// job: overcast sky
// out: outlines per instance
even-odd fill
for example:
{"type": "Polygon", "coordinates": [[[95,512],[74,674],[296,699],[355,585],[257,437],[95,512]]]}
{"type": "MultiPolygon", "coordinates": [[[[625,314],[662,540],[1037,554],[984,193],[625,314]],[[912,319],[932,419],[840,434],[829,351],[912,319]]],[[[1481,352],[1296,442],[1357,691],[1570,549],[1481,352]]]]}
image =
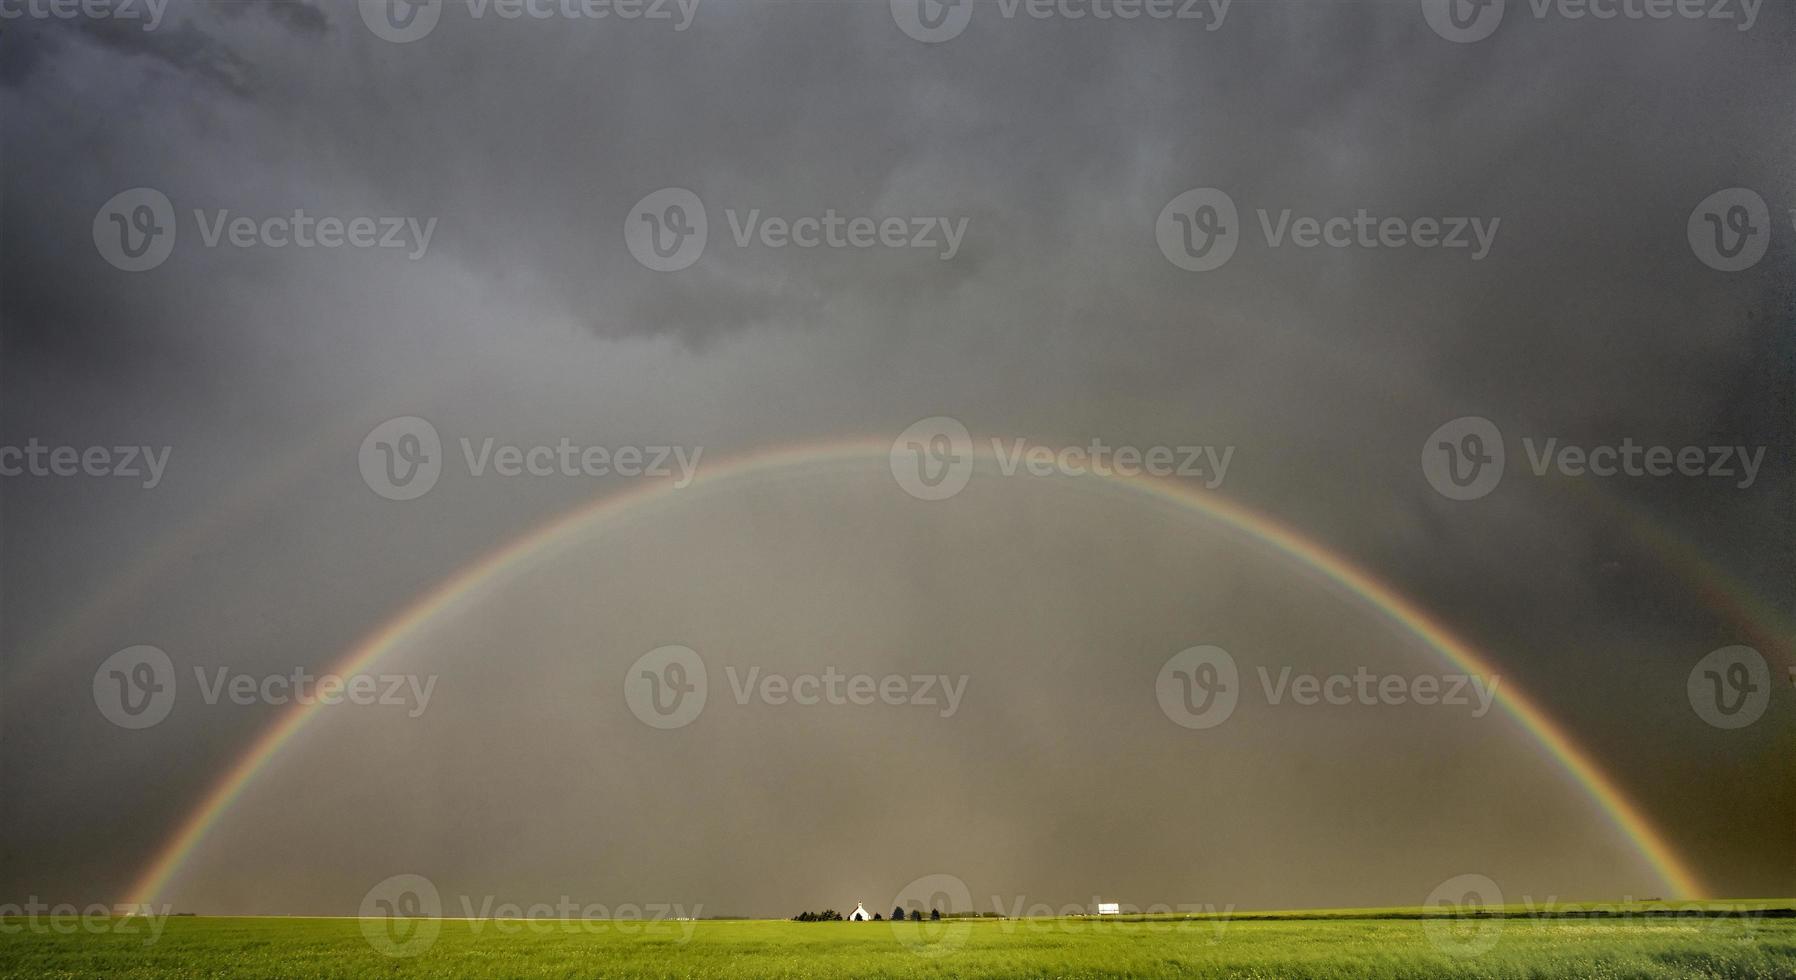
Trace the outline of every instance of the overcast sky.
{"type": "Polygon", "coordinates": [[[0,447],[166,447],[156,476],[0,474],[0,900],[118,901],[213,783],[286,709],[203,698],[201,675],[321,673],[394,614],[480,556],[583,503],[632,490],[662,495],[455,605],[375,669],[436,682],[426,710],[342,704],[321,712],[225,817],[162,897],[200,912],[348,912],[388,874],[426,874],[449,896],[703,905],[707,914],[788,915],[807,907],[881,906],[919,875],[955,874],[977,902],[1293,905],[1417,904],[1453,874],[1489,874],[1512,897],[1641,897],[1667,888],[1579,787],[1510,717],[1409,705],[1268,704],[1258,673],[1438,675],[1459,670],[1338,584],[1221,523],[1092,478],[1008,476],[986,463],[947,501],[909,495],[884,455],[721,479],[728,460],[769,448],[852,439],[883,447],[920,418],[957,419],[977,442],[1227,449],[1228,469],[1169,480],[1267,514],[1373,573],[1467,640],[1583,744],[1717,895],[1789,894],[1796,886],[1792,580],[1796,573],[1795,123],[1790,9],[1730,6],[1734,20],[1582,20],[1513,0],[1489,36],[1468,36],[1420,2],[1194,4],[1192,18],[1075,19],[977,0],[931,31],[906,2],[668,2],[666,19],[500,16],[504,5],[433,4],[400,29],[378,3],[172,2],[155,20],[24,17],[0,22],[0,447]],[[948,675],[966,686],[951,717],[922,705],[738,703],[731,679],[776,674],[948,675]],[[508,477],[468,463],[492,445],[698,449],[696,481],[605,472],[508,477]],[[670,731],[639,722],[624,695],[636,659],[668,643],[697,651],[710,685],[703,716],[670,731]],[[1238,661],[1240,705],[1224,725],[1190,730],[1155,702],[1167,658],[1209,643],[1238,661]],[[1467,416],[1490,420],[1508,457],[1501,482],[1474,500],[1448,499],[1421,465],[1438,427],[1467,416]],[[181,687],[165,721],[129,730],[100,710],[103,661],[137,644],[165,651],[181,687]],[[1530,454],[1550,439],[1580,447],[1703,447],[1701,473],[1534,475],[1530,454]],[[1711,725],[1697,706],[1704,655],[1737,644],[1758,651],[1763,716],[1737,729],[1711,725]],[[426,418],[440,438],[438,483],[414,500],[387,499],[365,465],[405,446],[370,434],[398,417],[426,418]],[[703,250],[672,230],[703,216],[703,250]]]}

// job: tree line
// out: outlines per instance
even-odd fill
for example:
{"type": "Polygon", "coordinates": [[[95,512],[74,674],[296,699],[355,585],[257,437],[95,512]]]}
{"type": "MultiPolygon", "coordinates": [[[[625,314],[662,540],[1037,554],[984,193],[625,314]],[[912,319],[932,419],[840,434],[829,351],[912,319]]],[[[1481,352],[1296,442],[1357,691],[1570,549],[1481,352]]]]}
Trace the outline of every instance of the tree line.
{"type": "MultiPolygon", "coordinates": [[[[844,917],[834,909],[826,909],[821,912],[804,911],[793,917],[791,921],[811,922],[844,921],[844,917]]],[[[895,906],[890,917],[892,921],[900,921],[907,918],[912,921],[922,921],[925,917],[920,909],[911,909],[908,913],[901,907],[895,906]]],[[[939,909],[932,909],[928,913],[929,920],[940,920],[942,915],[939,909]]],[[[885,921],[884,917],[875,911],[872,916],[872,921],[885,921]]]]}

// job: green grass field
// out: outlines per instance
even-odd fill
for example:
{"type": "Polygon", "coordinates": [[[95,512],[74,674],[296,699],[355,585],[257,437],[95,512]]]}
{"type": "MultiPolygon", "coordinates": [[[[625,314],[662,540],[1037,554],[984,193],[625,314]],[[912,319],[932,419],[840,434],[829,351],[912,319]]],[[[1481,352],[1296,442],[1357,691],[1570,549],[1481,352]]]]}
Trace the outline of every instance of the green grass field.
{"type": "Polygon", "coordinates": [[[1796,978],[1796,921],[1789,902],[1757,902],[1705,917],[1587,914],[1545,918],[1511,906],[1480,919],[1452,919],[1415,910],[1241,914],[1237,916],[1184,918],[947,920],[940,923],[797,923],[773,921],[682,922],[387,920],[312,918],[169,918],[153,941],[145,921],[8,919],[0,923],[0,977],[293,978],[384,977],[887,977],[1221,977],[1796,978]],[[389,956],[378,948],[385,939],[416,955],[389,956]]]}

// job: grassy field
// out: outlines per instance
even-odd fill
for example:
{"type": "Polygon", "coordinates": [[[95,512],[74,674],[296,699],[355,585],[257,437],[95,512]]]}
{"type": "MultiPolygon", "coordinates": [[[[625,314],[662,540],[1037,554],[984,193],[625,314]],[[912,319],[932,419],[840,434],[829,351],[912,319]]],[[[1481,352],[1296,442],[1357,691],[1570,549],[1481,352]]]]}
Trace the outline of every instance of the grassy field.
{"type": "Polygon", "coordinates": [[[947,920],[940,923],[797,923],[769,921],[664,922],[400,920],[308,918],[168,918],[153,941],[145,921],[0,921],[0,977],[28,977],[592,977],[1279,977],[1320,978],[1796,977],[1796,920],[1784,903],[1750,903],[1751,912],[1695,917],[1666,917],[1599,909],[1570,918],[1540,917],[1525,908],[1509,907],[1485,918],[1456,920],[1415,910],[1244,914],[1193,918],[947,920]]]}

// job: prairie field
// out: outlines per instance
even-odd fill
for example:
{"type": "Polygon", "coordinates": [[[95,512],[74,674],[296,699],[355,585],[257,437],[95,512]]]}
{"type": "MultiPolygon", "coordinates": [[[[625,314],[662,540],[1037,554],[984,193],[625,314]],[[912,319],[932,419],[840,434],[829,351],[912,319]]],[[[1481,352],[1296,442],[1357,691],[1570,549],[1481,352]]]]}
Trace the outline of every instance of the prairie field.
{"type": "Polygon", "coordinates": [[[341,978],[379,977],[680,978],[737,977],[987,977],[1032,978],[1162,977],[1433,978],[1796,978],[1796,924],[1788,902],[1718,906],[1698,914],[1670,915],[1627,910],[1561,908],[1548,915],[1507,907],[1464,919],[1407,909],[1265,913],[1174,918],[947,919],[940,922],[805,923],[756,920],[629,922],[598,920],[409,920],[279,917],[171,917],[155,925],[145,920],[7,919],[0,935],[0,976],[170,978],[234,977],[341,978]]]}

